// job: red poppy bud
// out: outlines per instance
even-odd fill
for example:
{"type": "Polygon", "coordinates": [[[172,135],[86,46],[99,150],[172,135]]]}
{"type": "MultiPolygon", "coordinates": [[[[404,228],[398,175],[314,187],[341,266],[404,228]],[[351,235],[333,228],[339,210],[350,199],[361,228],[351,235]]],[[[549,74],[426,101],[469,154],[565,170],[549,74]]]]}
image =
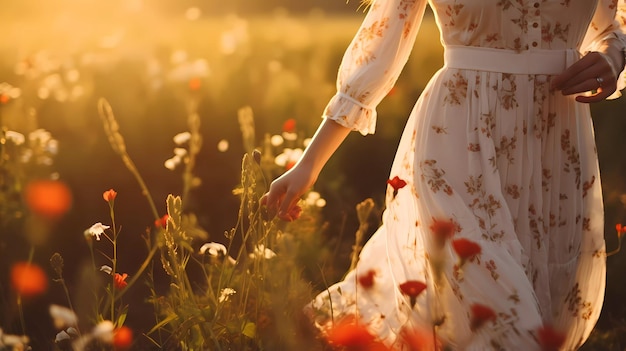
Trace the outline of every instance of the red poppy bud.
{"type": "Polygon", "coordinates": [[[439,248],[442,248],[445,244],[445,242],[453,236],[456,231],[456,225],[450,220],[445,221],[434,219],[433,223],[431,224],[430,228],[432,232],[436,243],[439,248]]]}
{"type": "Polygon", "coordinates": [[[551,325],[545,325],[537,329],[538,340],[542,351],[559,351],[561,347],[565,341],[565,334],[555,330],[551,325]]]}
{"type": "Polygon", "coordinates": [[[117,192],[112,189],[109,189],[103,193],[103,197],[106,202],[110,202],[114,200],[115,200],[116,196],[117,196],[117,192]]]}
{"type": "Polygon", "coordinates": [[[296,129],[296,120],[292,118],[291,119],[287,119],[283,124],[282,128],[283,132],[290,133],[294,133],[296,129]]]}
{"type": "Polygon", "coordinates": [[[29,183],[26,187],[25,191],[26,203],[32,212],[47,219],[58,219],[70,209],[72,202],[72,195],[70,190],[66,184],[60,181],[52,180],[36,180],[29,183]]]}
{"type": "Polygon", "coordinates": [[[46,292],[48,285],[48,279],[44,271],[37,265],[26,262],[17,262],[11,268],[11,281],[13,289],[19,294],[27,298],[38,296],[46,292]]]}
{"type": "Polygon", "coordinates": [[[116,289],[121,290],[125,288],[128,284],[126,281],[126,279],[128,276],[127,272],[120,275],[119,273],[115,273],[114,278],[114,285],[116,289]]]}
{"type": "Polygon", "coordinates": [[[364,325],[360,323],[354,317],[350,318],[348,317],[338,322],[330,329],[326,335],[329,344],[336,347],[346,348],[350,350],[371,350],[373,345],[377,344],[375,336],[370,333],[364,325]]]}
{"type": "Polygon", "coordinates": [[[358,281],[361,286],[366,289],[368,289],[372,287],[374,283],[374,278],[376,274],[377,273],[373,270],[368,270],[365,274],[358,277],[358,281]]]}
{"type": "Polygon", "coordinates": [[[167,213],[160,218],[156,220],[155,220],[154,224],[156,228],[161,228],[165,229],[167,226],[167,221],[169,217],[169,216],[167,213]]]}
{"type": "Polygon", "coordinates": [[[495,312],[490,307],[480,304],[476,303],[471,306],[471,317],[470,326],[472,331],[474,331],[481,327],[485,323],[489,321],[495,322],[497,316],[495,312]]]}
{"type": "Polygon", "coordinates": [[[460,259],[462,265],[466,261],[471,259],[475,256],[481,253],[481,246],[478,244],[468,239],[464,238],[460,238],[452,241],[452,246],[455,251],[460,259]]]}
{"type": "Polygon", "coordinates": [[[129,327],[123,326],[118,329],[115,332],[113,340],[113,344],[116,350],[129,350],[133,342],[133,331],[129,327]]]}
{"type": "Polygon", "coordinates": [[[410,299],[411,307],[414,307],[417,297],[427,288],[426,284],[420,281],[410,280],[399,285],[399,288],[403,294],[407,295],[410,299]]]}

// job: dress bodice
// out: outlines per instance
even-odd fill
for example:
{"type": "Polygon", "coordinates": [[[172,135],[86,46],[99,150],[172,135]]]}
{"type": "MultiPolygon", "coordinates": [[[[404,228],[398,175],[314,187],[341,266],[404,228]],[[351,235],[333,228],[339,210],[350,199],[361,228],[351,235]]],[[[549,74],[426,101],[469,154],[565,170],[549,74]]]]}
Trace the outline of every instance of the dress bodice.
{"type": "Polygon", "coordinates": [[[515,50],[517,51],[537,49],[559,49],[580,48],[597,6],[597,0],[574,1],[568,0],[431,0],[430,4],[435,13],[444,45],[463,45],[515,50]]]}

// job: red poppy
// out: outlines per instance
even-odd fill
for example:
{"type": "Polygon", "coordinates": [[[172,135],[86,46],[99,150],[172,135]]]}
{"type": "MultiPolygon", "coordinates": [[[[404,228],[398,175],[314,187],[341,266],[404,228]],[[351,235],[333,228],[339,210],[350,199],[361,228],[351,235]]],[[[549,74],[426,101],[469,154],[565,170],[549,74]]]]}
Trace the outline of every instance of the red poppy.
{"type": "Polygon", "coordinates": [[[128,274],[124,273],[120,275],[119,273],[115,273],[114,278],[114,285],[116,289],[121,290],[125,288],[128,284],[126,281],[128,274]]]}
{"type": "Polygon", "coordinates": [[[114,200],[115,200],[116,196],[117,196],[117,192],[112,189],[109,189],[103,193],[103,197],[106,202],[110,202],[114,200]]]}
{"type": "Polygon", "coordinates": [[[406,186],[407,184],[408,183],[397,176],[396,176],[391,179],[387,180],[387,184],[388,184],[396,191],[406,186]]]}
{"type": "Polygon", "coordinates": [[[487,306],[481,304],[475,303],[470,307],[471,311],[471,317],[470,326],[472,331],[476,330],[486,323],[487,321],[491,321],[495,322],[497,316],[493,309],[487,306]]]}
{"type": "Polygon", "coordinates": [[[481,253],[481,246],[478,244],[468,239],[464,238],[460,238],[452,241],[452,246],[455,251],[459,257],[461,261],[461,265],[466,261],[471,259],[475,256],[481,253]]]}
{"type": "Polygon", "coordinates": [[[432,232],[436,243],[439,248],[442,248],[447,240],[453,236],[456,231],[456,227],[455,223],[450,220],[440,220],[434,219],[433,223],[431,224],[430,228],[432,232]]]}
{"type": "Polygon", "coordinates": [[[296,120],[292,118],[288,119],[284,122],[282,127],[282,131],[286,133],[294,133],[296,129],[296,120]]]}
{"type": "Polygon", "coordinates": [[[416,298],[427,288],[426,284],[420,281],[410,280],[399,285],[401,292],[406,295],[410,298],[411,307],[415,306],[416,298]]]}
{"type": "Polygon", "coordinates": [[[72,200],[71,192],[66,184],[60,181],[52,180],[36,180],[31,182],[26,186],[25,193],[26,202],[33,213],[48,219],[57,219],[66,213],[71,206],[72,200]]]}
{"type": "Polygon", "coordinates": [[[361,286],[366,289],[368,289],[372,287],[374,283],[374,278],[376,274],[376,272],[375,271],[370,269],[365,274],[358,277],[358,281],[361,286]]]}
{"type": "Polygon", "coordinates": [[[561,347],[565,341],[565,334],[557,331],[550,325],[545,325],[537,329],[538,340],[542,351],[559,351],[561,347]]]}
{"type": "Polygon", "coordinates": [[[123,326],[118,329],[115,332],[113,340],[113,343],[115,350],[129,350],[133,342],[133,332],[131,328],[123,326]]]}
{"type": "Polygon", "coordinates": [[[326,335],[327,340],[330,346],[344,348],[348,350],[359,351],[375,351],[388,350],[383,344],[376,340],[375,336],[370,333],[364,325],[360,323],[353,317],[347,317],[333,325],[326,335]]]}
{"type": "Polygon", "coordinates": [[[403,180],[397,176],[395,176],[391,179],[388,179],[387,182],[393,189],[393,197],[395,198],[397,195],[399,190],[407,185],[407,182],[403,180]]]}
{"type": "Polygon", "coordinates": [[[48,285],[48,279],[44,271],[37,265],[26,262],[17,262],[11,268],[11,280],[13,289],[20,295],[26,297],[26,298],[38,296],[46,292],[48,285]]]}
{"type": "Polygon", "coordinates": [[[201,79],[196,77],[189,80],[189,84],[188,85],[190,90],[193,91],[197,91],[201,88],[202,84],[202,83],[201,79]]]}
{"type": "Polygon", "coordinates": [[[156,220],[155,220],[154,224],[156,228],[164,228],[164,230],[167,226],[167,221],[169,217],[169,216],[167,213],[160,218],[156,220]]]}

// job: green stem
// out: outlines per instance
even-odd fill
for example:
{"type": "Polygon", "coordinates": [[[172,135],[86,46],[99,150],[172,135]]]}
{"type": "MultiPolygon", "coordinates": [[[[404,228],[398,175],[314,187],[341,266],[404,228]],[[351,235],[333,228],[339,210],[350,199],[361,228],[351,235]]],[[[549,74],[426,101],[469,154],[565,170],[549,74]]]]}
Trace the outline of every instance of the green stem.
{"type": "Polygon", "coordinates": [[[22,334],[26,334],[25,320],[23,310],[22,296],[18,293],[17,298],[17,304],[20,321],[21,328],[21,332],[22,334]]]}
{"type": "Polygon", "coordinates": [[[148,266],[150,263],[153,257],[159,248],[157,244],[154,244],[154,245],[148,255],[144,260],[138,271],[134,274],[128,282],[127,288],[121,291],[116,295],[116,299],[122,298],[121,297],[128,291],[128,287],[129,287],[135,283],[148,266]]]}
{"type": "Polygon", "coordinates": [[[133,161],[127,153],[125,153],[122,155],[122,159],[127,168],[135,178],[139,184],[143,194],[146,198],[148,202],[155,220],[158,220],[160,217],[154,201],[150,193],[146,184],[133,161]]]}
{"type": "Polygon", "coordinates": [[[111,321],[115,322],[115,306],[116,294],[115,279],[117,272],[117,239],[118,233],[115,221],[114,208],[114,204],[113,200],[108,202],[109,205],[111,221],[112,221],[113,235],[112,240],[113,252],[111,280],[111,287],[110,291],[111,297],[110,311],[110,315],[111,321]]]}

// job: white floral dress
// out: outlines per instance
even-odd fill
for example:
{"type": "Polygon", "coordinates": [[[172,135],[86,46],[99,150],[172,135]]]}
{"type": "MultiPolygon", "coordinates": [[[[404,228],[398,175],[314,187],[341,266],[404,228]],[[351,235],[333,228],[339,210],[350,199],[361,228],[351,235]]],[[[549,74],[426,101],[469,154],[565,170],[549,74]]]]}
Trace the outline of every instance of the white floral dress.
{"type": "MultiPolygon", "coordinates": [[[[433,8],[446,52],[446,65],[436,73],[415,105],[400,142],[390,177],[406,182],[406,186],[389,185],[383,224],[363,248],[357,268],[321,294],[309,305],[321,329],[346,316],[354,316],[386,344],[401,350],[400,333],[408,327],[434,329],[439,340],[453,350],[539,350],[539,327],[550,326],[566,335],[562,350],[575,350],[587,339],[601,311],[605,282],[605,253],[602,197],[590,107],[550,90],[550,78],[610,37],[624,40],[625,3],[609,0],[375,0],[357,34],[347,50],[339,70],[338,91],[327,107],[323,116],[365,134],[375,132],[376,107],[395,82],[411,51],[421,49],[415,38],[427,4],[433,8]],[[425,290],[413,297],[401,285],[407,282],[425,284],[425,290]],[[477,324],[474,306],[487,306],[487,320],[477,324]],[[478,254],[455,246],[465,240],[481,250],[478,254]],[[436,236],[448,223],[451,236],[442,242],[436,236]]],[[[623,71],[618,89],[624,89],[623,71]]]]}

